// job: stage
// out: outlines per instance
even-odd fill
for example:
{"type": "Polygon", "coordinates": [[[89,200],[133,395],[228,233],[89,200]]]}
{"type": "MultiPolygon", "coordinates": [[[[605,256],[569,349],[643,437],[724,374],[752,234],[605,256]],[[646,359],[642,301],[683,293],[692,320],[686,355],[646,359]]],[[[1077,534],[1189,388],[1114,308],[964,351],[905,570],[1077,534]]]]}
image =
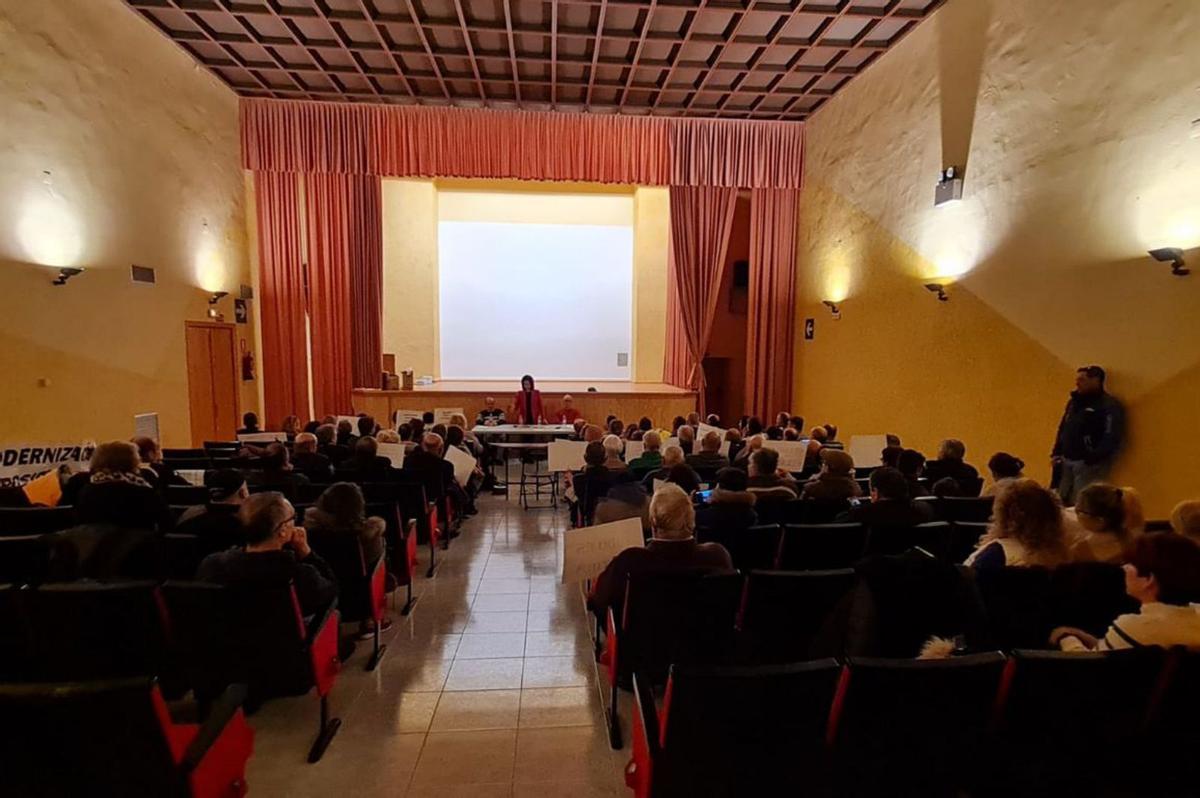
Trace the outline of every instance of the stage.
{"type": "MultiPolygon", "coordinates": [[[[563,394],[572,394],[574,407],[588,420],[602,425],[607,414],[616,415],[627,424],[637,422],[640,417],[648,415],[658,427],[669,427],[674,416],[685,416],[696,409],[696,393],[663,383],[639,383],[623,381],[546,381],[537,381],[548,419],[561,406],[563,394]]],[[[519,378],[509,381],[438,381],[431,385],[417,386],[411,391],[398,390],[358,389],[353,390],[354,413],[367,413],[383,424],[397,410],[432,411],[436,408],[463,408],[469,426],[473,425],[476,414],[484,407],[485,397],[494,396],[497,407],[509,411],[520,385],[519,378]]]]}

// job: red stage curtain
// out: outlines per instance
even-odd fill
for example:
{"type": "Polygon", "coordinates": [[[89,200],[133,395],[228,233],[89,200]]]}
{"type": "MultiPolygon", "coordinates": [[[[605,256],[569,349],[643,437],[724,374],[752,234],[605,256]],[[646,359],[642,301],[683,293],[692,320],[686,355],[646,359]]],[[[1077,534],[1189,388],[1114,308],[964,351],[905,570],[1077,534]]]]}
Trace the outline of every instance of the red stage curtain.
{"type": "Polygon", "coordinates": [[[784,410],[791,411],[794,339],[796,247],[797,215],[799,192],[795,190],[754,189],[751,194],[751,217],[749,307],[747,334],[747,362],[745,412],[767,419],[784,410]]]}
{"type": "MultiPolygon", "coordinates": [[[[676,310],[687,346],[687,386],[700,392],[700,407],[704,410],[703,392],[705,383],[702,362],[708,343],[716,308],[736,202],[737,190],[733,188],[670,186],[671,225],[671,274],[675,288],[676,310]]],[[[672,370],[672,378],[679,374],[676,363],[672,370]]]]}
{"type": "Polygon", "coordinates": [[[689,355],[687,341],[678,307],[678,292],[675,280],[675,271],[673,249],[669,243],[666,318],[666,337],[664,351],[664,382],[682,388],[689,387],[692,360],[689,355]]]}
{"type": "Polygon", "coordinates": [[[261,369],[264,391],[264,423],[277,429],[285,416],[295,413],[303,417],[309,412],[305,318],[305,280],[298,206],[297,176],[290,174],[259,173],[255,177],[260,269],[259,300],[260,304],[263,348],[261,369]]]}
{"type": "Polygon", "coordinates": [[[642,185],[714,185],[745,188],[799,188],[802,181],[803,123],[744,120],[716,120],[550,112],[315,103],[244,98],[241,104],[243,166],[255,171],[334,172],[399,177],[412,176],[579,181],[642,185]]]}
{"type": "Polygon", "coordinates": [[[349,414],[351,407],[351,345],[350,322],[351,195],[348,175],[310,174],[305,176],[306,224],[310,285],[309,304],[314,416],[320,418],[329,414],[349,414]]]}
{"type": "Polygon", "coordinates": [[[381,323],[382,319],[382,180],[375,176],[350,176],[349,180],[350,190],[349,245],[350,249],[351,329],[352,376],[354,387],[381,388],[382,360],[381,323]]]}

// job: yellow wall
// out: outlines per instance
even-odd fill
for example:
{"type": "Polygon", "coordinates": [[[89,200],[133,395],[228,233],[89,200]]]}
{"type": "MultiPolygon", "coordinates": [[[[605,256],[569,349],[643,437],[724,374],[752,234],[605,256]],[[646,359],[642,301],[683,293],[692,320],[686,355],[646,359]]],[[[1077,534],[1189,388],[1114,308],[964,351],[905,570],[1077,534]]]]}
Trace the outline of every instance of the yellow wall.
{"type": "Polygon", "coordinates": [[[455,219],[552,222],[596,219],[611,223],[628,223],[628,204],[603,200],[632,196],[634,237],[633,340],[632,376],[635,382],[658,382],[662,380],[665,327],[669,202],[667,189],[554,182],[444,180],[384,180],[383,185],[383,243],[384,271],[383,352],[397,354],[397,369],[412,368],[416,376],[429,375],[439,378],[437,227],[438,219],[455,219]]]}
{"type": "MultiPolygon", "coordinates": [[[[242,178],[238,154],[237,104],[233,94],[118,0],[0,1],[3,68],[0,72],[0,349],[0,441],[130,437],[135,413],[157,410],[165,444],[187,446],[190,440],[183,320],[204,318],[208,305],[203,289],[233,291],[248,279],[242,178]],[[157,268],[157,286],[132,285],[128,271],[131,263],[157,268]],[[50,285],[56,270],[48,266],[84,266],[88,271],[61,288],[50,285]]],[[[243,385],[243,407],[256,407],[255,385],[243,385]]],[[[220,306],[232,321],[232,298],[220,306]]],[[[253,338],[248,326],[238,326],[238,336],[253,338]]]]}
{"type": "Polygon", "coordinates": [[[932,454],[940,437],[961,437],[977,465],[1001,448],[1025,458],[1034,477],[1046,478],[1052,437],[1077,365],[1099,362],[1110,370],[1110,390],[1126,401],[1131,417],[1129,445],[1116,477],[1143,490],[1150,513],[1162,516],[1177,499],[1200,494],[1200,453],[1190,439],[1200,395],[1200,281],[1175,277],[1144,254],[1154,246],[1194,248],[1200,244],[1200,140],[1189,138],[1189,120],[1199,117],[1200,18],[1192,1],[1126,0],[1101,4],[1085,0],[952,0],[821,109],[808,124],[806,178],[799,227],[799,287],[795,405],[811,420],[839,423],[844,434],[897,432],[907,443],[932,454]],[[961,203],[933,208],[933,185],[940,168],[966,167],[966,192],[961,203]],[[950,303],[938,303],[921,285],[931,280],[949,283],[950,303]],[[843,318],[834,322],[819,302],[842,299],[843,318]],[[815,341],[802,340],[804,317],[817,319],[815,341]]]}

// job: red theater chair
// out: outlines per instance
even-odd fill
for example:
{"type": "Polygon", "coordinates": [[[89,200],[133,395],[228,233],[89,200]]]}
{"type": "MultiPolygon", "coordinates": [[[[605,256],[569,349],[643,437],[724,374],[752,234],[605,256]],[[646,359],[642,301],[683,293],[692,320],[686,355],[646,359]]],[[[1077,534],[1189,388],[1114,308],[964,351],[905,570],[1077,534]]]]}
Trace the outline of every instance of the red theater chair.
{"type": "Polygon", "coordinates": [[[309,534],[310,545],[332,568],[337,578],[339,587],[338,608],[342,622],[372,621],[374,625],[373,651],[365,670],[374,670],[385,652],[386,645],[380,645],[380,628],[386,612],[386,575],[383,556],[369,563],[356,535],[331,533],[309,534]]]}

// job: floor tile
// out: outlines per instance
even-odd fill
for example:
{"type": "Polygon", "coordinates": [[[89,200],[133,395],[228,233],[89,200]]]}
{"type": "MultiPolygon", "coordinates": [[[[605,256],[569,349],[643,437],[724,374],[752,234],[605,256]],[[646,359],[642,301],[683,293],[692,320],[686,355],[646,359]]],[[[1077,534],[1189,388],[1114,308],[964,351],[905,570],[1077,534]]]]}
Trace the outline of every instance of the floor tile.
{"type": "Polygon", "coordinates": [[[526,632],[527,612],[521,611],[519,612],[492,612],[472,613],[464,627],[463,631],[471,633],[498,632],[526,632]]]}
{"type": "Polygon", "coordinates": [[[471,607],[472,613],[485,612],[522,612],[529,609],[530,598],[528,593],[513,593],[509,594],[488,594],[478,595],[471,607]]]}
{"type": "Polygon", "coordinates": [[[578,631],[571,632],[528,632],[525,636],[524,656],[531,657],[564,656],[573,656],[580,651],[587,651],[590,645],[590,640],[583,634],[578,631]]]}
{"type": "Polygon", "coordinates": [[[591,727],[568,727],[544,729],[521,729],[518,734],[513,782],[538,781],[546,782],[559,781],[605,781],[616,774],[616,761],[609,747],[607,737],[601,730],[591,727]]]}
{"type": "Polygon", "coordinates": [[[500,689],[514,689],[522,687],[523,660],[517,657],[508,659],[456,659],[445,684],[446,691],[462,691],[500,689]]]}
{"type": "Polygon", "coordinates": [[[572,726],[587,726],[602,722],[601,709],[595,688],[591,686],[575,687],[522,689],[519,723],[521,728],[572,726]]]}
{"type": "Polygon", "coordinates": [[[456,659],[477,659],[523,657],[525,653],[526,634],[519,632],[507,632],[505,633],[470,633],[464,634],[457,650],[456,659]]]}
{"type": "Polygon", "coordinates": [[[527,657],[524,661],[522,686],[526,688],[537,688],[583,686],[589,684],[593,667],[583,656],[573,656],[569,657],[527,657]]]}
{"type": "Polygon", "coordinates": [[[433,732],[499,729],[509,729],[517,727],[522,696],[521,690],[486,690],[482,691],[447,692],[442,694],[430,728],[433,732]]]}
{"type": "Polygon", "coordinates": [[[440,732],[430,733],[427,737],[411,781],[413,787],[432,785],[492,783],[511,781],[515,759],[516,732],[512,730],[492,731],[440,732]]]}

